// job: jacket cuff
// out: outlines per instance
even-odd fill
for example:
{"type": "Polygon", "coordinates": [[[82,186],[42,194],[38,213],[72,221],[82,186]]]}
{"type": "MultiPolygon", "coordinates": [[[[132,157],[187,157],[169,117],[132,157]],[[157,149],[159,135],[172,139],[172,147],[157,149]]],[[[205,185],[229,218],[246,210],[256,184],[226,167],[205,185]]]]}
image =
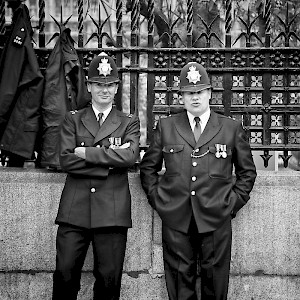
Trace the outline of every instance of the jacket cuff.
{"type": "Polygon", "coordinates": [[[239,194],[235,192],[236,196],[236,201],[233,209],[231,213],[232,218],[235,218],[237,213],[246,203],[239,194]]]}
{"type": "Polygon", "coordinates": [[[157,188],[155,187],[148,196],[148,201],[151,207],[155,210],[156,210],[156,203],[155,205],[156,201],[157,197],[158,197],[157,188]]]}

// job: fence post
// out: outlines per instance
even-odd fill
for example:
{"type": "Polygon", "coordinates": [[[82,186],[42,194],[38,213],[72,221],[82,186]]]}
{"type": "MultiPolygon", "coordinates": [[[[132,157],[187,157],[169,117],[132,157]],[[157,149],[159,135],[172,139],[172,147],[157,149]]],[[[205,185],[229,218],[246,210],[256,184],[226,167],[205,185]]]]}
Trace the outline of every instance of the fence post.
{"type": "Polygon", "coordinates": [[[0,34],[3,35],[4,35],[5,31],[5,2],[4,0],[0,0],[0,34]]]}
{"type": "Polygon", "coordinates": [[[83,0],[78,0],[78,47],[81,48],[83,47],[83,15],[83,0]]]}
{"type": "MultiPolygon", "coordinates": [[[[139,76],[137,68],[139,64],[139,54],[138,49],[133,49],[131,53],[131,67],[134,67],[135,69],[131,71],[130,76],[130,112],[133,113],[138,113],[138,92],[139,76]]],[[[137,48],[139,45],[139,41],[138,30],[139,26],[140,8],[140,4],[138,0],[134,0],[131,15],[131,45],[133,48],[137,48]]]]}
{"type": "Polygon", "coordinates": [[[271,7],[271,0],[266,0],[264,9],[265,27],[265,47],[270,47],[270,25],[271,7]]]}
{"type": "MultiPolygon", "coordinates": [[[[147,74],[147,93],[148,97],[147,106],[147,133],[146,142],[149,143],[151,139],[152,132],[153,126],[153,113],[152,113],[155,96],[154,87],[155,78],[155,74],[152,72],[148,73],[147,74]]],[[[148,5],[148,45],[149,50],[148,57],[148,69],[153,69],[154,65],[154,57],[153,53],[154,41],[153,37],[154,31],[154,0],[149,0],[148,5]]]]}
{"type": "MultiPolygon", "coordinates": [[[[232,90],[231,92],[232,84],[232,73],[228,72],[224,72],[223,82],[224,90],[223,97],[223,101],[224,111],[225,115],[231,115],[231,108],[232,90]]],[[[231,0],[226,0],[225,5],[226,12],[225,21],[225,47],[227,48],[231,48],[231,39],[232,17],[231,15],[232,11],[232,4],[231,0]]],[[[231,54],[228,50],[225,53],[225,68],[229,68],[231,64],[231,54]]]]}
{"type": "Polygon", "coordinates": [[[187,46],[188,48],[193,46],[192,36],[193,28],[193,2],[192,0],[188,0],[187,3],[187,46]]]}
{"type": "Polygon", "coordinates": [[[45,25],[45,1],[43,0],[39,0],[39,47],[45,47],[45,35],[44,31],[45,25]]]}
{"type": "MultiPolygon", "coordinates": [[[[122,48],[123,46],[122,27],[122,0],[117,0],[116,3],[116,21],[117,33],[116,42],[117,48],[122,48]]],[[[116,97],[116,108],[121,111],[123,106],[122,99],[122,80],[119,84],[119,88],[116,97]]],[[[123,64],[123,56],[122,58],[123,52],[116,52],[116,61],[117,67],[122,68],[123,64]]],[[[122,77],[122,72],[121,75],[122,77]]]]}
{"type": "Polygon", "coordinates": [[[231,37],[232,19],[232,1],[230,0],[226,0],[225,7],[226,11],[225,22],[225,42],[225,46],[226,48],[230,48],[231,46],[231,37]]]}

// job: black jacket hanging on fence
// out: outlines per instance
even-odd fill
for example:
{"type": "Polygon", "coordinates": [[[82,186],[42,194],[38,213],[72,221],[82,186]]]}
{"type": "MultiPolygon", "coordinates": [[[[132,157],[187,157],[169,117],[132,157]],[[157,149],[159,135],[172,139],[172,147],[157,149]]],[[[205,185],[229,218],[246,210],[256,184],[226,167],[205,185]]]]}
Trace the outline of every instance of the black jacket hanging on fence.
{"type": "Polygon", "coordinates": [[[27,159],[31,159],[33,154],[36,139],[39,128],[40,110],[43,87],[43,77],[40,71],[36,55],[31,43],[32,32],[28,8],[22,3],[14,13],[14,21],[12,26],[11,35],[6,43],[1,56],[0,71],[0,149],[27,159]]]}
{"type": "Polygon", "coordinates": [[[73,45],[73,41],[70,35],[70,29],[61,25],[61,33],[49,58],[48,65],[45,74],[45,87],[42,106],[42,114],[43,126],[42,143],[41,156],[40,160],[41,166],[60,169],[59,156],[59,144],[58,142],[61,124],[64,118],[65,113],[70,110],[77,110],[86,106],[90,101],[90,97],[85,84],[84,72],[75,49],[73,45]]]}

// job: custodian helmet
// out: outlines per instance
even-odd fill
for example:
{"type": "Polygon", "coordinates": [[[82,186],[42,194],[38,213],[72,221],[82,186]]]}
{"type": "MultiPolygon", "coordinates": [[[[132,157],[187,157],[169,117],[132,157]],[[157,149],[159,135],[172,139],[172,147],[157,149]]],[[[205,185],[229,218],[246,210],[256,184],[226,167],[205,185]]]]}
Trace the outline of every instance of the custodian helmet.
{"type": "Polygon", "coordinates": [[[108,56],[106,53],[102,52],[92,60],[89,66],[88,73],[88,77],[87,81],[90,82],[102,83],[103,84],[117,83],[119,82],[118,71],[117,67],[112,57],[108,56]]]}
{"type": "Polygon", "coordinates": [[[179,84],[180,89],[179,92],[197,92],[201,91],[205,89],[210,89],[211,87],[210,80],[207,73],[205,68],[200,64],[196,62],[190,62],[184,66],[181,71],[180,76],[180,86],[179,84]]]}

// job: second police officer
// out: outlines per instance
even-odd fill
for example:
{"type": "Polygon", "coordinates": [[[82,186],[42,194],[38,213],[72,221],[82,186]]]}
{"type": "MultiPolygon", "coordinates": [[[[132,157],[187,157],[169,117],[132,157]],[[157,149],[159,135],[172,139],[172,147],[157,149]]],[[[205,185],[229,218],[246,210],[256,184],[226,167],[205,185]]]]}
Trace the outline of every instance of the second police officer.
{"type": "Polygon", "coordinates": [[[185,111],[159,120],[155,129],[153,139],[140,164],[141,181],[151,206],[157,211],[162,220],[163,257],[168,295],[170,300],[197,300],[196,290],[197,264],[198,258],[201,268],[201,300],[227,300],[232,237],[231,220],[236,214],[247,202],[256,178],[256,170],[252,157],[251,150],[241,123],[228,117],[218,114],[211,110],[209,104],[212,94],[212,89],[208,75],[204,67],[196,62],[190,62],[183,67],[180,74],[180,91],[184,105],[185,111]],[[164,162],[165,172],[161,178],[158,177],[164,162]],[[236,181],[233,180],[233,166],[235,170],[236,181]]]}

